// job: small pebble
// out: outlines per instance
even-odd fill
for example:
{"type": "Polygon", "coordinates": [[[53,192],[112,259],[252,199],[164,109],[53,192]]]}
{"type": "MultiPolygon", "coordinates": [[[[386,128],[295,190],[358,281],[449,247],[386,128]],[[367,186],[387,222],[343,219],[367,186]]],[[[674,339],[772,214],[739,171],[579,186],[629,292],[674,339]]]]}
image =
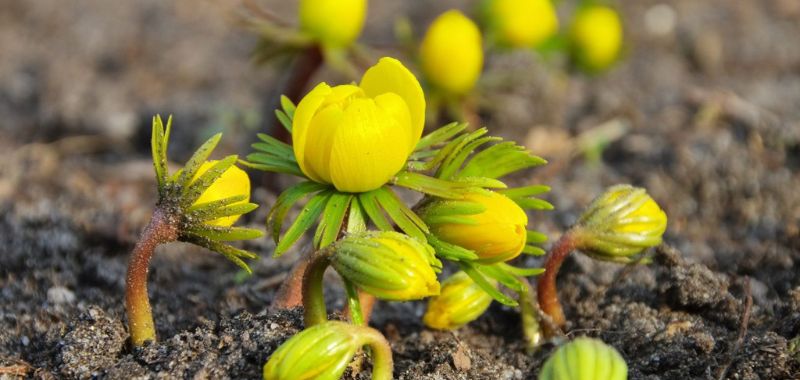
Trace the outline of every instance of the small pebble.
{"type": "Polygon", "coordinates": [[[26,336],[23,335],[20,339],[20,343],[24,346],[28,346],[30,343],[30,339],[26,336]]]}
{"type": "Polygon", "coordinates": [[[76,298],[75,294],[70,290],[64,287],[60,286],[55,286],[48,289],[47,294],[48,303],[49,302],[57,305],[70,304],[74,303],[76,298]]]}

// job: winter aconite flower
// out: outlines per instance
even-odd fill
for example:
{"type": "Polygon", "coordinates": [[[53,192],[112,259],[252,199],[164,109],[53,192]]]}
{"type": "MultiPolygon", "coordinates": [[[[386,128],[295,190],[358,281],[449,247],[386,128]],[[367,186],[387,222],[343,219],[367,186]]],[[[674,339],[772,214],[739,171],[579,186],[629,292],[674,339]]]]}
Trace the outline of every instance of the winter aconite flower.
{"type": "Polygon", "coordinates": [[[663,234],[667,225],[667,215],[647,193],[644,189],[626,185],[617,185],[609,188],[589,205],[573,229],[576,247],[595,258],[607,261],[627,262],[629,257],[639,253],[646,248],[652,247],[661,243],[663,234]]]}
{"type": "Polygon", "coordinates": [[[579,8],[570,30],[571,50],[575,61],[583,69],[592,72],[596,72],[604,70],[611,66],[618,58],[622,48],[623,34],[622,23],[618,14],[615,10],[609,7],[600,5],[590,5],[579,8]]]}
{"type": "Polygon", "coordinates": [[[299,16],[301,30],[309,35],[325,47],[334,48],[341,48],[350,45],[360,34],[364,24],[366,14],[367,0],[301,0],[299,4],[299,16]]]}
{"type": "Polygon", "coordinates": [[[424,126],[425,102],[422,90],[415,76],[397,60],[392,58],[382,58],[377,64],[366,71],[359,85],[341,85],[333,87],[322,82],[305,96],[299,104],[294,115],[292,137],[295,156],[303,173],[314,181],[333,185],[341,192],[366,192],[380,187],[389,181],[403,166],[419,140],[424,126]]]}
{"type": "MultiPolygon", "coordinates": [[[[248,204],[250,197],[250,181],[247,173],[235,166],[231,166],[220,175],[200,196],[194,203],[195,206],[201,205],[234,197],[245,197],[240,201],[231,203],[230,206],[248,204]]],[[[223,227],[230,227],[242,214],[237,214],[206,221],[205,224],[223,227]]],[[[194,179],[195,180],[214,166],[217,161],[211,160],[204,163],[200,166],[194,179]]]]}
{"type": "Polygon", "coordinates": [[[519,255],[525,246],[527,234],[526,227],[528,221],[526,213],[511,199],[499,193],[486,191],[469,193],[461,200],[436,200],[427,205],[420,211],[420,215],[430,228],[431,232],[438,238],[446,242],[460,246],[475,252],[479,258],[476,262],[487,263],[493,263],[511,260],[519,255]],[[471,214],[453,215],[446,211],[454,202],[471,202],[482,207],[482,211],[478,211],[471,214]]]}
{"type": "Polygon", "coordinates": [[[272,355],[263,368],[263,380],[300,380],[323,379],[339,379],[356,353],[362,346],[367,345],[371,347],[373,355],[373,379],[384,380],[390,380],[392,376],[392,365],[391,350],[385,338],[377,331],[371,328],[335,321],[331,321],[313,326],[295,335],[280,346],[272,355]]]}
{"type": "Polygon", "coordinates": [[[463,95],[470,91],[478,80],[483,64],[482,36],[474,22],[457,10],[450,10],[440,15],[430,26],[422,40],[419,54],[422,69],[428,81],[437,89],[449,95],[463,95]]]}
{"type": "Polygon", "coordinates": [[[525,48],[536,47],[557,33],[559,24],[555,8],[551,0],[489,0],[486,6],[486,14],[489,27],[493,37],[500,45],[515,48],[525,48]]]}
{"type": "MultiPolygon", "coordinates": [[[[461,271],[453,275],[443,282],[440,295],[430,299],[427,310],[423,318],[425,325],[431,328],[445,330],[456,329],[476,319],[483,314],[492,302],[493,298],[479,286],[465,273],[461,271]]],[[[496,280],[490,282],[496,286],[496,280]]]]}
{"type": "Polygon", "coordinates": [[[539,375],[538,380],[580,380],[584,379],[601,380],[627,380],[627,364],[620,354],[612,347],[599,340],[584,337],[580,337],[557,349],[546,361],[539,375]]]}

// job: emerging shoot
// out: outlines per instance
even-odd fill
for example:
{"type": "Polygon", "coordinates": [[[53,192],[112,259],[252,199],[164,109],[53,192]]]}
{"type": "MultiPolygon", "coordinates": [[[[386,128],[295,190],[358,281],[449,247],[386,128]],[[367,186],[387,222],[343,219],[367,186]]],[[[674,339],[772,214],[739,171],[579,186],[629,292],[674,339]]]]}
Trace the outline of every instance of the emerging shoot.
{"type": "Polygon", "coordinates": [[[600,380],[627,380],[627,364],[617,350],[599,340],[585,337],[580,337],[558,348],[545,362],[538,377],[539,380],[581,380],[585,379],[600,380]]]}

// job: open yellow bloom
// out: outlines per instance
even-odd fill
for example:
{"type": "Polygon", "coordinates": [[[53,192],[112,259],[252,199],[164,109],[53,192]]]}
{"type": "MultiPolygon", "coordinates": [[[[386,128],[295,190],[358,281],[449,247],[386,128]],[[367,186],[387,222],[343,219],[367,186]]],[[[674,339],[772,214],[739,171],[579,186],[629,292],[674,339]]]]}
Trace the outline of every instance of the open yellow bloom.
{"type": "Polygon", "coordinates": [[[498,42],[502,45],[518,48],[535,47],[554,35],[558,30],[559,24],[555,8],[551,0],[490,0],[487,9],[487,14],[490,28],[498,42]]]}
{"type": "Polygon", "coordinates": [[[462,95],[470,91],[474,86],[480,74],[483,64],[482,36],[476,24],[457,10],[451,10],[442,14],[431,24],[422,41],[419,54],[423,72],[430,83],[442,91],[454,95],[462,95]]]}
{"type": "Polygon", "coordinates": [[[462,201],[477,203],[484,207],[484,211],[476,214],[459,216],[467,223],[435,220],[431,213],[436,207],[447,207],[448,200],[436,201],[425,207],[419,214],[429,226],[432,233],[441,240],[472,250],[479,256],[479,263],[493,263],[510,260],[518,256],[524,247],[527,237],[526,225],[528,221],[526,213],[513,201],[504,195],[493,192],[475,192],[467,195],[462,201]]]}
{"type": "Polygon", "coordinates": [[[300,29],[309,34],[316,40],[326,47],[339,48],[349,46],[359,35],[363,27],[366,13],[367,0],[301,0],[299,4],[300,29]]]}
{"type": "Polygon", "coordinates": [[[325,83],[321,83],[305,96],[298,105],[294,115],[292,136],[294,152],[298,163],[304,174],[316,182],[333,184],[340,192],[366,192],[380,187],[389,181],[404,165],[420,138],[424,127],[425,101],[421,87],[413,74],[396,59],[384,57],[377,64],[366,71],[359,85],[342,85],[331,87],[325,83]]]}
{"type": "MultiPolygon", "coordinates": [[[[459,271],[450,277],[442,283],[440,295],[430,299],[427,310],[423,318],[424,324],[431,328],[443,330],[451,330],[459,328],[476,319],[485,312],[492,302],[493,298],[472,280],[465,272],[459,271]]],[[[496,285],[495,280],[491,280],[496,285]]]]}
{"type": "Polygon", "coordinates": [[[618,58],[622,48],[623,34],[622,24],[618,13],[610,7],[598,5],[592,5],[581,8],[576,15],[570,31],[572,52],[577,63],[585,69],[591,71],[601,71],[612,65],[618,58]]]}
{"type": "MultiPolygon", "coordinates": [[[[234,203],[232,205],[248,203],[250,198],[250,182],[249,177],[246,172],[235,166],[231,166],[209,187],[204,191],[194,204],[200,204],[220,200],[231,197],[243,195],[247,197],[239,202],[234,203]]],[[[235,215],[233,216],[223,217],[205,222],[206,224],[224,227],[230,227],[241,215],[235,215]]],[[[203,163],[198,170],[194,177],[193,181],[200,177],[204,173],[214,165],[218,161],[212,160],[203,163]]]]}

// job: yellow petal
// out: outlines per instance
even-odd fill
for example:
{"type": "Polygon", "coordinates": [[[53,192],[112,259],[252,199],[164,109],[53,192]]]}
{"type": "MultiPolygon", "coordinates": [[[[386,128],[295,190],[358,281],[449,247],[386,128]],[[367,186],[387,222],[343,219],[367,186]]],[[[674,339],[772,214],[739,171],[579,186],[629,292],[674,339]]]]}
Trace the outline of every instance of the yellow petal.
{"type": "Polygon", "coordinates": [[[322,182],[319,177],[310,172],[306,166],[305,151],[306,141],[309,127],[314,116],[323,103],[327,96],[331,94],[333,89],[324,82],[318,85],[313,89],[301,100],[296,109],[293,120],[292,133],[293,147],[297,162],[304,174],[313,180],[318,182],[322,182]]]}
{"type": "Polygon", "coordinates": [[[454,95],[462,95],[470,91],[474,86],[480,74],[483,63],[482,38],[479,30],[476,24],[457,10],[451,10],[442,14],[432,23],[421,42],[420,51],[421,66],[428,80],[438,88],[454,95]]]}
{"type": "Polygon", "coordinates": [[[340,48],[351,44],[360,34],[364,24],[367,2],[366,0],[301,0],[299,6],[299,15],[301,29],[309,34],[322,44],[334,48],[340,48]]]}
{"type": "Polygon", "coordinates": [[[305,162],[306,174],[311,174],[315,180],[325,183],[331,183],[331,179],[329,167],[329,161],[335,134],[342,122],[343,114],[342,105],[335,103],[323,108],[316,113],[308,129],[307,137],[305,143],[305,162]]]}
{"type": "MultiPolygon", "coordinates": [[[[239,195],[247,195],[246,199],[233,204],[241,204],[249,202],[250,192],[250,181],[246,172],[235,166],[231,166],[209,187],[207,188],[195,202],[195,204],[200,204],[223,199],[239,195]]],[[[227,227],[232,225],[239,217],[239,214],[234,216],[224,217],[205,222],[206,224],[227,227]]],[[[195,175],[193,181],[212,167],[218,161],[212,160],[202,164],[195,175]]]]}
{"type": "Polygon", "coordinates": [[[352,99],[349,106],[345,109],[341,127],[336,130],[330,161],[330,171],[332,182],[338,190],[346,192],[363,192],[373,190],[388,182],[403,166],[408,155],[409,137],[408,131],[386,110],[377,106],[374,100],[370,99],[352,99]]]}
{"type": "Polygon", "coordinates": [[[364,90],[366,96],[374,98],[385,93],[394,93],[400,96],[405,102],[408,108],[413,128],[414,146],[422,133],[425,121],[425,98],[421,87],[415,76],[398,60],[388,57],[382,57],[378,63],[367,70],[363,76],[359,86],[364,90]]]}

